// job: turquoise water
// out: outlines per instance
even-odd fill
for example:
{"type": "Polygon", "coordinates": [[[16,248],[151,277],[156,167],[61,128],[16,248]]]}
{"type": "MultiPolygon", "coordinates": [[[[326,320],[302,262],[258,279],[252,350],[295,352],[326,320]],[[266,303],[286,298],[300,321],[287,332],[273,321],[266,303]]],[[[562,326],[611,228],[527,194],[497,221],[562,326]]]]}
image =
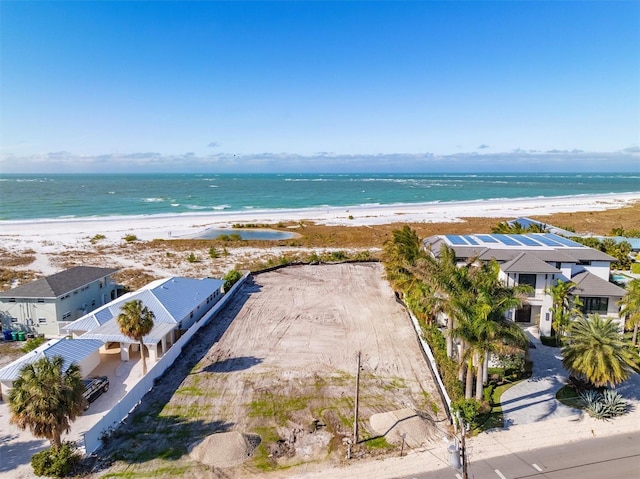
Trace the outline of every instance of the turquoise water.
{"type": "Polygon", "coordinates": [[[406,204],[496,199],[547,197],[640,192],[640,175],[636,174],[454,174],[248,174],[244,175],[188,174],[142,174],[0,175],[0,220],[16,220],[143,215],[172,215],[186,213],[232,212],[254,210],[273,210],[370,205],[406,204]]]}

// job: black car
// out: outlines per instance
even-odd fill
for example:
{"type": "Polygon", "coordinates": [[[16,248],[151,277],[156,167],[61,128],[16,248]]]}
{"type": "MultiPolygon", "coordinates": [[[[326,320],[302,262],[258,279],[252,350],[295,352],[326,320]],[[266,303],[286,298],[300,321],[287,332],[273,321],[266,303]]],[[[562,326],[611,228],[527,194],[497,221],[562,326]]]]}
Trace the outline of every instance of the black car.
{"type": "Polygon", "coordinates": [[[98,377],[94,377],[83,380],[85,386],[85,390],[83,394],[86,400],[87,400],[87,404],[85,409],[89,409],[89,404],[93,402],[103,393],[107,392],[109,389],[109,379],[105,376],[100,376],[98,377]]]}

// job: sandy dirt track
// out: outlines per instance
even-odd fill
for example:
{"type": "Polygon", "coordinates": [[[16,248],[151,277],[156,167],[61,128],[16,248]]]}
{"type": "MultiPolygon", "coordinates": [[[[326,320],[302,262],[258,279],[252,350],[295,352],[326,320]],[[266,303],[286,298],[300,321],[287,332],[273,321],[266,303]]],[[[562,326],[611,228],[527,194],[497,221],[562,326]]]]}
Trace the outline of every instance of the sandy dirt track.
{"type": "MultiPolygon", "coordinates": [[[[213,473],[220,477],[258,476],[286,465],[323,461],[336,465],[345,459],[343,437],[351,435],[357,350],[362,352],[360,400],[360,439],[375,436],[367,420],[374,414],[409,408],[439,420],[444,418],[443,407],[405,310],[396,300],[379,263],[363,263],[289,267],[250,277],[233,299],[212,323],[195,336],[189,348],[143,402],[142,417],[131,421],[108,447],[123,461],[113,465],[113,470],[159,471],[163,463],[156,458],[168,455],[162,447],[177,447],[171,436],[184,437],[180,430],[186,428],[192,446],[212,434],[233,431],[248,435],[259,434],[262,442],[245,464],[232,469],[215,466],[216,462],[228,464],[230,458],[215,457],[220,451],[212,451],[206,467],[190,458],[186,452],[172,457],[172,467],[180,465],[187,467],[186,477],[202,477],[213,473]],[[162,403],[159,413],[152,409],[162,403]],[[146,432],[143,440],[137,430],[146,432]],[[146,460],[139,460],[141,450],[146,460]]],[[[378,450],[360,444],[353,452],[362,456],[380,454],[378,450]]],[[[434,426],[433,433],[419,440],[423,445],[442,438],[434,426]]]]}

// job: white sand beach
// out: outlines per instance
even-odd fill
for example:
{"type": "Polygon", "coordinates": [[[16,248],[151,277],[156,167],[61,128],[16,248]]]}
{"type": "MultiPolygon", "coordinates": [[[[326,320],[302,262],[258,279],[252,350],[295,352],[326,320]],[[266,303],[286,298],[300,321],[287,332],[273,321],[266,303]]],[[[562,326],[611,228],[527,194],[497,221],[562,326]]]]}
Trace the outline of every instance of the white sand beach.
{"type": "Polygon", "coordinates": [[[80,241],[98,234],[104,235],[107,241],[120,242],[125,235],[132,234],[141,240],[145,240],[193,237],[208,228],[225,228],[237,223],[275,224],[290,221],[308,221],[326,225],[353,226],[371,226],[401,222],[414,223],[458,222],[467,217],[515,218],[520,216],[543,215],[567,212],[600,211],[625,207],[640,201],[640,193],[559,197],[554,198],[489,200],[465,202],[410,204],[340,208],[273,210],[267,211],[251,210],[244,212],[220,212],[173,215],[85,218],[77,219],[70,218],[49,220],[0,221],[0,241],[4,248],[25,247],[40,251],[42,246],[57,244],[73,247],[80,241]]]}

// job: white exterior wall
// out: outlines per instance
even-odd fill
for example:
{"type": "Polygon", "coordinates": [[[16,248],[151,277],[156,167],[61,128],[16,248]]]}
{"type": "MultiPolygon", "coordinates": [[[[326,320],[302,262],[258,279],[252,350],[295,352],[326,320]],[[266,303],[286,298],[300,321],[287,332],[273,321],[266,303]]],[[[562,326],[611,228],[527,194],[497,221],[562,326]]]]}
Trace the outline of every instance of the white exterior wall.
{"type": "Polygon", "coordinates": [[[99,349],[94,351],[91,355],[88,356],[79,363],[80,371],[83,378],[89,376],[94,369],[100,364],[100,354],[99,349]]]}
{"type": "Polygon", "coordinates": [[[20,330],[32,332],[49,336],[58,334],[57,323],[56,300],[46,299],[39,303],[37,299],[18,299],[17,297],[15,302],[10,302],[8,297],[0,299],[0,311],[5,312],[2,316],[2,325],[3,329],[12,330],[20,330]]]}
{"type": "Polygon", "coordinates": [[[583,266],[581,267],[595,275],[606,281],[609,281],[610,271],[610,263],[601,261],[592,261],[591,265],[583,266]]]}

